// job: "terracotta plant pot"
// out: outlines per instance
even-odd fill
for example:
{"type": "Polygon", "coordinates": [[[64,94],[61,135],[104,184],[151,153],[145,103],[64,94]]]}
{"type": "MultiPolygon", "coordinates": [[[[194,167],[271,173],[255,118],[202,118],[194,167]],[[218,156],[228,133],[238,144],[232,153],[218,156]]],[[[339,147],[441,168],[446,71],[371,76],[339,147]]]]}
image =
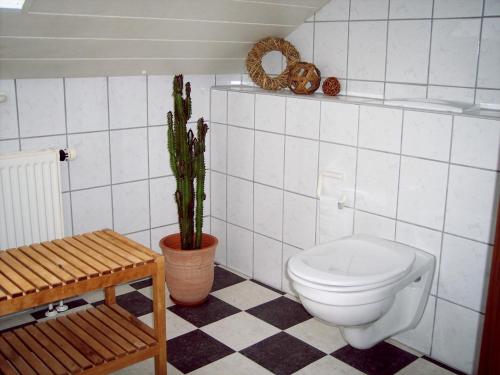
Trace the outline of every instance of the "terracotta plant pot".
{"type": "Polygon", "coordinates": [[[162,238],[159,243],[165,258],[165,274],[166,284],[170,294],[171,299],[177,304],[187,306],[195,306],[203,303],[206,299],[212,287],[214,278],[214,263],[215,251],[218,244],[217,238],[208,234],[202,234],[202,248],[195,250],[181,250],[181,241],[180,234],[176,233],[162,238]]]}

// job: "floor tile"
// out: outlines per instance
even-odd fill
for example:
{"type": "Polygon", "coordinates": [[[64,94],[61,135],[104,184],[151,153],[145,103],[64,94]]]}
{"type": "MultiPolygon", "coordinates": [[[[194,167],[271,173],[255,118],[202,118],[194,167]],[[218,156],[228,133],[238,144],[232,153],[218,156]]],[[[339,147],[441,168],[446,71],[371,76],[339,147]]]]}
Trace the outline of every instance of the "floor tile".
{"type": "MultiPolygon", "coordinates": [[[[97,290],[83,295],[82,294],[82,298],[89,303],[93,303],[104,300],[104,290],[97,290]]],[[[135,289],[128,284],[123,284],[115,287],[115,294],[116,296],[128,293],[134,291],[135,289]]]]}
{"type": "Polygon", "coordinates": [[[190,375],[209,375],[220,374],[255,375],[270,375],[272,373],[239,353],[234,353],[190,373],[190,375]]]}
{"type": "Polygon", "coordinates": [[[251,279],[249,280],[257,284],[273,291],[279,294],[283,295],[287,294],[286,293],[282,291],[270,286],[263,283],[259,281],[254,279],[251,279]]]}
{"type": "MultiPolygon", "coordinates": [[[[148,298],[152,300],[153,300],[153,291],[152,286],[149,286],[136,290],[140,293],[144,295],[148,298]]],[[[175,304],[170,298],[170,296],[169,291],[167,287],[165,287],[165,303],[166,307],[174,306],[175,304]]]]}
{"type": "Polygon", "coordinates": [[[293,374],[296,375],[358,375],[364,375],[362,372],[335,358],[330,356],[326,356],[314,362],[298,371],[293,374]]]}
{"type": "Polygon", "coordinates": [[[269,289],[263,287],[251,281],[247,280],[226,288],[216,291],[211,294],[242,310],[245,310],[280,297],[281,295],[269,289]]]}
{"type": "Polygon", "coordinates": [[[188,373],[235,352],[225,345],[219,342],[200,330],[196,330],[167,341],[168,360],[171,364],[184,373],[188,373]]]}
{"type": "Polygon", "coordinates": [[[305,310],[301,304],[293,301],[285,297],[281,297],[260,305],[248,310],[247,312],[266,322],[271,324],[280,329],[284,330],[303,322],[311,318],[311,315],[305,310]]]}
{"type": "Polygon", "coordinates": [[[388,339],[385,340],[385,341],[397,347],[414,355],[418,357],[422,357],[424,354],[415,349],[412,348],[394,339],[390,338],[388,339]]]}
{"type": "Polygon", "coordinates": [[[437,366],[445,369],[455,374],[461,375],[465,375],[466,374],[462,372],[436,360],[427,356],[423,356],[423,360],[424,359],[427,361],[432,363],[437,366]]]}
{"type": "Polygon", "coordinates": [[[402,369],[395,374],[398,375],[418,375],[422,374],[429,375],[452,375],[458,372],[453,372],[448,370],[433,363],[427,360],[422,358],[418,358],[418,359],[402,369]]]}
{"type": "Polygon", "coordinates": [[[285,374],[291,374],[298,370],[323,357],[324,353],[303,342],[284,332],[281,332],[241,351],[242,354],[264,367],[273,373],[278,375],[285,374]]]}
{"type": "MultiPolygon", "coordinates": [[[[166,310],[167,330],[167,339],[169,340],[189,332],[197,329],[197,327],[168,310],[166,310]]],[[[153,312],[139,317],[139,321],[140,320],[145,323],[151,327],[153,327],[153,312]]]]}
{"type": "Polygon", "coordinates": [[[214,269],[214,283],[212,288],[212,292],[222,289],[235,284],[245,281],[246,279],[237,275],[236,274],[216,265],[214,269]]]}
{"type": "Polygon", "coordinates": [[[363,350],[354,348],[350,346],[346,346],[332,353],[332,356],[369,375],[393,374],[417,359],[413,354],[403,351],[395,346],[385,342],[382,342],[369,349],[363,350]]]}
{"type": "Polygon", "coordinates": [[[132,283],[129,285],[135,289],[141,289],[147,287],[152,286],[152,278],[148,278],[137,282],[132,283]]]}
{"type": "Polygon", "coordinates": [[[206,326],[201,330],[210,335],[233,349],[237,351],[241,350],[262,340],[279,332],[281,332],[276,328],[245,312],[240,312],[206,326]]]}
{"type": "MultiPolygon", "coordinates": [[[[88,304],[84,299],[78,298],[80,299],[77,299],[65,302],[65,303],[68,307],[68,311],[72,310],[70,311],[72,312],[76,310],[73,310],[79,307],[88,305],[88,304]]],[[[46,318],[45,313],[48,309],[46,308],[33,312],[31,315],[34,319],[39,320],[46,318]]],[[[54,303],[54,308],[56,307],[56,303],[54,303]]],[[[60,316],[60,313],[58,313],[58,316],[60,316]]]]}
{"type": "MultiPolygon", "coordinates": [[[[116,302],[122,307],[132,314],[137,317],[153,312],[153,305],[152,300],[137,291],[133,291],[128,293],[116,296],[116,302]]],[[[92,304],[93,306],[97,306],[102,304],[102,300],[92,304]]]]}
{"type": "Polygon", "coordinates": [[[326,324],[321,322],[315,318],[311,318],[286,330],[286,332],[303,341],[328,354],[339,349],[347,344],[343,338],[338,328],[326,324]]]}
{"type": "Polygon", "coordinates": [[[229,316],[238,313],[240,310],[209,294],[207,301],[201,305],[196,307],[186,307],[175,305],[168,308],[168,309],[197,327],[202,327],[208,324],[212,323],[229,316]]]}

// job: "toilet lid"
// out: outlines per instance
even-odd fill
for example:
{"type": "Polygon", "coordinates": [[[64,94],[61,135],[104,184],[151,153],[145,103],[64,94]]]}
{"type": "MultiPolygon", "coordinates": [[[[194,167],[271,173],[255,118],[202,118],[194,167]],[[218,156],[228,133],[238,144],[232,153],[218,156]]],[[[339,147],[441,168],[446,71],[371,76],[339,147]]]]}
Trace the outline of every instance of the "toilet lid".
{"type": "Polygon", "coordinates": [[[388,283],[398,279],[408,272],[415,259],[415,252],[413,248],[391,241],[364,235],[355,235],[306,250],[292,257],[289,262],[289,270],[299,277],[305,280],[326,285],[343,287],[362,286],[373,284],[388,283]]]}

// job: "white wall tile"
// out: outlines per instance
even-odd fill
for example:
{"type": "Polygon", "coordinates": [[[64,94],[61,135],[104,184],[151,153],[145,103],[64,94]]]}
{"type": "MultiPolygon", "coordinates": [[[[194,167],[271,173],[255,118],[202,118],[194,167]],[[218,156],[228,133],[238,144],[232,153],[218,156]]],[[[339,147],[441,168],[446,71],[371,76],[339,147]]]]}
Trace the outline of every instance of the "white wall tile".
{"type": "Polygon", "coordinates": [[[228,124],[244,127],[250,128],[254,128],[254,101],[255,95],[246,93],[234,92],[228,92],[228,124]]]}
{"type": "Polygon", "coordinates": [[[4,139],[15,138],[19,137],[17,114],[17,107],[16,92],[14,80],[0,80],[0,91],[7,96],[7,100],[0,104],[0,122],[2,125],[0,128],[0,139],[4,139]]]}
{"type": "Polygon", "coordinates": [[[490,89],[476,89],[476,95],[475,102],[476,104],[485,103],[500,104],[500,90],[490,89]]]}
{"type": "Polygon", "coordinates": [[[497,172],[494,172],[459,166],[451,165],[450,170],[445,226],[445,231],[449,233],[458,235],[484,242],[493,243],[496,213],[499,192],[496,187],[496,183],[498,176],[497,172]]]}
{"type": "Polygon", "coordinates": [[[111,144],[112,178],[112,183],[117,183],[148,178],[148,172],[147,137],[147,131],[145,127],[140,129],[132,129],[111,131],[111,144]]]}
{"type": "Polygon", "coordinates": [[[69,78],[65,80],[66,108],[68,133],[107,130],[108,128],[108,105],[107,82],[106,77],[98,77],[96,78],[69,78]]]}
{"type": "Polygon", "coordinates": [[[485,2],[484,15],[488,16],[495,15],[500,15],[500,0],[486,0],[485,2]]]}
{"type": "Polygon", "coordinates": [[[89,189],[73,192],[71,193],[74,234],[78,234],[106,228],[112,228],[112,213],[111,190],[109,186],[99,188],[89,189]]]}
{"type": "Polygon", "coordinates": [[[226,243],[226,228],[227,224],[223,221],[212,217],[211,220],[211,234],[217,238],[219,242],[216,249],[215,258],[215,262],[220,263],[218,264],[226,265],[227,248],[226,243]]]}
{"type": "Polygon", "coordinates": [[[228,95],[227,91],[212,90],[211,99],[211,121],[214,122],[223,123],[223,124],[227,123],[227,95],[228,95]]]}
{"type": "Polygon", "coordinates": [[[319,139],[320,108],[320,102],[315,100],[292,98],[287,98],[286,113],[286,134],[291,135],[314,139],[319,139]]]}
{"type": "Polygon", "coordinates": [[[433,26],[430,67],[429,83],[433,84],[463,86],[475,86],[476,73],[477,53],[479,45],[480,19],[453,19],[451,20],[435,20],[433,26]]]}
{"type": "Polygon", "coordinates": [[[283,224],[284,228],[283,237],[283,241],[294,246],[301,248],[307,248],[312,247],[315,243],[315,224],[316,210],[316,200],[313,198],[306,197],[291,193],[285,192],[284,199],[284,220],[283,224]]]}
{"type": "Polygon", "coordinates": [[[254,231],[281,241],[282,237],[282,233],[283,227],[282,223],[283,209],[283,192],[282,190],[258,184],[254,184],[254,231]]]}
{"type": "Polygon", "coordinates": [[[164,237],[171,234],[178,233],[179,233],[179,228],[178,224],[171,224],[173,225],[163,226],[151,229],[151,248],[158,253],[162,254],[162,251],[159,245],[160,240],[164,237]]]}
{"type": "Polygon", "coordinates": [[[62,134],[66,132],[65,117],[63,79],[21,79],[16,80],[17,90],[17,102],[19,114],[20,137],[28,137],[49,135],[56,134],[62,134]]]}
{"type": "Polygon", "coordinates": [[[13,139],[15,140],[0,140],[0,153],[15,152],[20,150],[19,140],[17,139],[13,139]]]}
{"type": "Polygon", "coordinates": [[[482,12],[483,0],[434,0],[434,17],[444,18],[447,17],[477,17],[481,16],[482,12]]]}
{"type": "Polygon", "coordinates": [[[227,178],[227,221],[234,224],[250,229],[253,229],[253,184],[252,182],[229,176],[227,178]]]}
{"type": "Polygon", "coordinates": [[[173,80],[173,76],[169,75],[153,75],[147,77],[148,119],[148,125],[162,125],[167,124],[167,113],[170,111],[174,112],[172,92],[173,80]]]}
{"type": "Polygon", "coordinates": [[[253,234],[251,231],[229,224],[227,226],[227,265],[233,269],[244,274],[245,275],[251,277],[253,274],[253,234]]]}
{"type": "Polygon", "coordinates": [[[273,239],[254,233],[254,278],[259,281],[278,289],[281,289],[282,269],[282,243],[273,239]]]}
{"type": "Polygon", "coordinates": [[[148,129],[149,151],[149,169],[150,177],[157,177],[171,175],[172,173],[170,165],[170,158],[167,146],[167,126],[155,126],[148,129]]]}
{"type": "Polygon", "coordinates": [[[203,117],[205,121],[210,121],[210,94],[211,88],[215,83],[215,75],[211,74],[203,75],[200,74],[196,75],[184,75],[184,82],[190,82],[191,86],[192,110],[192,115],[190,121],[195,122],[200,118],[203,117]]]}
{"type": "MultiPolygon", "coordinates": [[[[109,89],[109,107],[110,125],[111,129],[127,128],[134,127],[142,127],[147,125],[147,98],[146,77],[142,76],[130,76],[126,77],[110,77],[108,81],[109,89]]],[[[168,92],[168,86],[164,89],[168,92]]]]}
{"type": "Polygon", "coordinates": [[[212,123],[210,131],[211,143],[211,169],[222,172],[226,172],[227,164],[227,138],[228,126],[216,123],[212,123]]]}
{"type": "Polygon", "coordinates": [[[332,199],[320,199],[318,202],[317,244],[321,244],[347,236],[352,235],[354,230],[353,226],[354,224],[354,209],[346,207],[342,209],[338,209],[337,202],[332,199]]]}
{"type": "Polygon", "coordinates": [[[384,82],[362,81],[349,80],[347,83],[347,95],[363,97],[371,98],[375,98],[382,99],[384,95],[384,82]]]}
{"type": "Polygon", "coordinates": [[[254,149],[254,131],[230,126],[228,127],[227,156],[227,168],[228,174],[243,178],[252,179],[253,177],[254,149]]]}
{"type": "Polygon", "coordinates": [[[351,20],[379,19],[387,19],[388,15],[389,0],[351,0],[350,17],[351,20]]]}
{"type": "Polygon", "coordinates": [[[331,0],[318,11],[315,15],[315,21],[328,21],[349,20],[349,0],[331,0]]]}
{"type": "Polygon", "coordinates": [[[483,322],[483,317],[478,313],[440,299],[438,299],[436,310],[436,317],[431,356],[440,361],[467,373],[473,373],[477,366],[479,354],[480,340],[483,322]]]}
{"type": "Polygon", "coordinates": [[[64,222],[64,236],[72,236],[73,234],[72,226],[73,226],[72,222],[73,220],[72,216],[71,203],[70,192],[62,193],[63,220],[64,222]]]}
{"type": "Polygon", "coordinates": [[[419,249],[431,254],[435,257],[435,270],[430,294],[437,295],[438,275],[440,266],[441,248],[442,232],[425,228],[418,226],[398,221],[396,227],[396,241],[400,242],[419,249]]]}
{"type": "Polygon", "coordinates": [[[322,76],[334,76],[339,78],[347,76],[347,64],[348,22],[326,22],[322,23],[317,23],[315,27],[314,38],[314,63],[320,71],[322,76]]]}
{"type": "Polygon", "coordinates": [[[255,96],[255,129],[256,129],[280,133],[284,133],[285,125],[285,109],[286,101],[285,97],[282,97],[270,95],[264,95],[260,94],[255,96]]]}
{"type": "Polygon", "coordinates": [[[284,243],[283,246],[282,279],[282,290],[288,293],[293,295],[297,295],[296,291],[292,288],[292,282],[288,274],[287,269],[288,262],[290,258],[294,255],[299,253],[302,250],[284,243]]]}
{"type": "Polygon", "coordinates": [[[432,16],[432,12],[433,0],[421,0],[417,1],[411,0],[390,0],[390,7],[389,18],[429,18],[432,16]]]}
{"type": "MultiPolygon", "coordinates": [[[[126,233],[139,231],[150,227],[149,222],[150,217],[149,206],[149,191],[148,180],[134,182],[116,185],[112,185],[113,198],[113,209],[114,229],[120,233],[126,233]]],[[[162,194],[169,195],[166,191],[162,194]]],[[[166,207],[161,208],[166,209],[166,207]]]]}
{"type": "Polygon", "coordinates": [[[156,227],[179,222],[178,221],[177,212],[177,208],[174,195],[176,190],[176,182],[173,176],[158,178],[149,180],[150,186],[150,196],[151,218],[151,227],[156,227]]]}
{"type": "Polygon", "coordinates": [[[242,81],[242,74],[238,73],[233,73],[235,74],[216,74],[215,77],[215,84],[216,86],[227,85],[239,85],[243,84],[242,81]]]}
{"type": "Polygon", "coordinates": [[[358,122],[359,105],[338,103],[323,101],[321,104],[321,115],[320,140],[346,144],[354,146],[357,144],[358,122]]]}
{"type": "Polygon", "coordinates": [[[454,123],[451,161],[454,163],[496,170],[500,169],[498,152],[500,145],[500,121],[468,117],[455,116],[454,123]]]}
{"type": "Polygon", "coordinates": [[[401,162],[399,190],[398,211],[398,219],[440,230],[443,228],[444,213],[446,196],[448,169],[448,165],[443,163],[407,157],[402,157],[401,162]]]}
{"type": "Polygon", "coordinates": [[[364,150],[359,150],[358,155],[357,187],[356,196],[356,208],[391,217],[395,217],[396,213],[397,192],[398,186],[399,162],[399,156],[374,151],[364,150]]]}
{"type": "Polygon", "coordinates": [[[227,219],[226,218],[226,175],[213,171],[211,173],[211,215],[223,220],[227,219]]]}
{"type": "Polygon", "coordinates": [[[439,283],[438,296],[447,300],[478,311],[484,312],[487,296],[491,256],[493,251],[491,246],[446,234],[444,236],[439,283]]]}
{"type": "Polygon", "coordinates": [[[384,80],[385,72],[386,44],[387,21],[367,21],[363,22],[349,23],[349,36],[348,79],[379,80],[384,80]]]}
{"type": "Polygon", "coordinates": [[[283,56],[279,51],[270,51],[263,56],[261,60],[262,67],[267,74],[271,75],[275,75],[280,74],[282,70],[283,56]]]}
{"type": "Polygon", "coordinates": [[[315,141],[292,137],[286,137],[285,148],[285,166],[284,185],[285,189],[311,196],[315,196],[316,192],[318,163],[319,146],[319,142],[315,141]]]}
{"type": "Polygon", "coordinates": [[[452,125],[452,117],[449,115],[412,111],[405,111],[403,125],[402,153],[408,155],[444,161],[448,161],[449,157],[452,125]]]}
{"type": "Polygon", "coordinates": [[[425,85],[402,84],[392,83],[385,83],[385,99],[406,98],[426,98],[427,90],[425,85]]]}
{"type": "Polygon", "coordinates": [[[399,153],[401,148],[402,114],[401,109],[392,109],[380,107],[364,106],[360,106],[359,136],[358,145],[362,147],[372,148],[378,150],[399,153]]]}
{"type": "Polygon", "coordinates": [[[429,85],[427,97],[429,98],[463,102],[472,104],[474,101],[474,89],[472,88],[451,87],[443,86],[437,86],[429,85]]]}
{"type": "Polygon", "coordinates": [[[500,76],[498,73],[498,67],[500,64],[500,18],[485,18],[483,22],[481,38],[481,46],[478,71],[477,86],[500,89],[500,76]]]}
{"type": "Polygon", "coordinates": [[[142,231],[128,234],[126,236],[134,241],[139,243],[149,248],[151,247],[150,234],[150,230],[144,230],[146,231],[142,231]]]}
{"type": "Polygon", "coordinates": [[[406,331],[394,336],[395,339],[412,348],[416,349],[424,354],[429,355],[431,350],[432,338],[432,334],[434,323],[435,310],[436,298],[432,296],[429,296],[423,315],[417,326],[413,329],[406,331]]]}
{"type": "Polygon", "coordinates": [[[402,21],[389,21],[387,53],[387,64],[386,81],[417,83],[427,83],[428,67],[428,59],[430,44],[431,20],[406,20],[402,21]]]}
{"type": "Polygon", "coordinates": [[[254,177],[255,181],[278,187],[283,187],[284,169],[284,150],[285,136],[276,134],[267,133],[256,131],[255,136],[255,164],[254,177]]]}
{"type": "Polygon", "coordinates": [[[320,149],[319,174],[326,172],[335,172],[344,174],[344,179],[340,181],[323,176],[322,185],[322,193],[328,197],[340,199],[341,195],[345,194],[347,198],[346,205],[353,207],[354,205],[355,182],[356,176],[356,148],[345,146],[321,142],[320,149]]]}
{"type": "Polygon", "coordinates": [[[374,236],[391,240],[394,240],[395,236],[395,220],[380,216],[371,214],[364,212],[360,211],[356,211],[354,221],[354,234],[366,234],[374,236]]]}
{"type": "MultiPolygon", "coordinates": [[[[297,50],[299,51],[302,61],[313,61],[313,48],[312,44],[313,38],[313,23],[304,23],[296,28],[293,32],[288,35],[285,39],[294,45],[297,50]]],[[[283,59],[283,64],[286,64],[286,59],[283,59]]]]}
{"type": "Polygon", "coordinates": [[[109,132],[98,132],[94,133],[87,133],[68,135],[68,146],[77,150],[78,157],[68,163],[71,175],[71,189],[79,189],[98,186],[107,185],[111,183],[110,166],[109,139],[109,132]]]}

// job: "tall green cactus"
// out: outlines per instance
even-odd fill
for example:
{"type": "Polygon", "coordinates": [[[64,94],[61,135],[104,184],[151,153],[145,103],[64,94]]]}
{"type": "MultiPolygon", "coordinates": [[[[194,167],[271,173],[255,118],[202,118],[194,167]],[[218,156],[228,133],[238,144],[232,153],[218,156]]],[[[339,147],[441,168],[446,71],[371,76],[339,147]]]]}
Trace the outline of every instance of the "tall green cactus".
{"type": "Polygon", "coordinates": [[[170,110],[167,116],[168,123],[167,142],[170,159],[170,165],[176,180],[176,186],[175,199],[177,204],[179,224],[181,236],[181,246],[183,250],[200,249],[202,240],[203,210],[203,202],[206,197],[204,192],[205,176],[205,163],[204,159],[205,145],[205,140],[208,127],[204,122],[203,117],[197,120],[197,136],[195,137],[193,131],[187,128],[187,124],[191,116],[191,99],[190,95],[191,89],[189,81],[185,86],[186,97],[183,97],[183,75],[176,75],[173,81],[174,115],[170,110]]]}

